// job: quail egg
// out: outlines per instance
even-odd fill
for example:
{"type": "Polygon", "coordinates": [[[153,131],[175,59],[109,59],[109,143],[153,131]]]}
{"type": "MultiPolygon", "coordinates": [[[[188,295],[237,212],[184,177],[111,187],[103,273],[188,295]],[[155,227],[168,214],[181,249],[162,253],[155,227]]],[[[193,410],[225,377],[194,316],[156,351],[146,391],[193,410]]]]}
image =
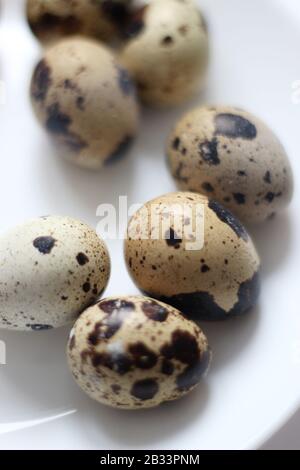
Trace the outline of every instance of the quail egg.
{"type": "Polygon", "coordinates": [[[68,360],[73,376],[80,387],[92,398],[103,404],[118,408],[134,409],[155,407],[163,402],[177,399],[194,389],[209,367],[211,354],[206,337],[198,326],[182,316],[180,312],[165,304],[149,298],[148,297],[115,297],[103,300],[88,309],[80,316],[71,332],[67,349],[68,360]]]}
{"type": "Polygon", "coordinates": [[[141,99],[148,104],[156,106],[173,105],[180,103],[194,94],[203,84],[208,63],[208,36],[205,22],[199,10],[192,1],[164,0],[155,0],[143,7],[133,14],[125,31],[128,38],[121,53],[121,59],[135,79],[141,99]]]}
{"type": "Polygon", "coordinates": [[[47,50],[43,58],[38,64],[34,72],[31,85],[31,95],[33,108],[37,117],[57,145],[60,154],[77,165],[92,169],[98,169],[105,163],[109,163],[121,157],[129,147],[137,130],[138,122],[138,108],[134,85],[126,70],[120,66],[110,51],[105,47],[89,39],[75,38],[69,38],[63,40],[47,50]]]}
{"type": "Polygon", "coordinates": [[[217,320],[243,314],[256,304],[258,298],[260,285],[259,274],[260,260],[255,248],[243,225],[226,209],[218,203],[198,194],[179,192],[165,195],[147,203],[134,214],[128,225],[128,234],[125,244],[125,256],[128,269],[133,280],[140,290],[147,295],[165,302],[182,311],[185,315],[194,320],[217,320]]]}
{"type": "Polygon", "coordinates": [[[169,137],[167,149],[168,160],[172,174],[181,190],[187,190],[201,193],[221,203],[230,210],[245,223],[259,223],[269,218],[286,207],[290,202],[293,191],[293,179],[290,164],[286,153],[281,143],[271,130],[258,118],[245,111],[231,107],[201,107],[183,116],[169,137]]]}
{"type": "Polygon", "coordinates": [[[0,241],[0,328],[14,330],[37,331],[60,327],[74,321],[82,311],[102,294],[108,282],[110,271],[110,262],[108,253],[104,242],[99,239],[95,231],[85,224],[68,217],[50,216],[30,220],[1,236],[0,241]]]}
{"type": "Polygon", "coordinates": [[[58,0],[27,0],[27,16],[30,27],[32,31],[42,42],[47,43],[52,42],[64,36],[79,34],[90,36],[107,41],[112,39],[118,36],[127,15],[127,9],[131,0],[78,0],[74,1],[58,0]]]}

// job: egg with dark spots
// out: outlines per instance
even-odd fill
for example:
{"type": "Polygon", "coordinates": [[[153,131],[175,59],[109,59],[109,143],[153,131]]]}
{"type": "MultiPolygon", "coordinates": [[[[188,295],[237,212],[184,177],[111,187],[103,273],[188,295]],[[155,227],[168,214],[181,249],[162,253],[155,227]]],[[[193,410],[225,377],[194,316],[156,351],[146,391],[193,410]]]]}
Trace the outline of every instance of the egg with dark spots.
{"type": "Polygon", "coordinates": [[[103,41],[110,41],[120,37],[122,30],[128,14],[128,10],[131,0],[78,0],[74,1],[58,0],[27,0],[26,12],[29,25],[34,35],[43,43],[48,44],[58,40],[63,37],[73,35],[81,35],[94,37],[103,41]]]}
{"type": "Polygon", "coordinates": [[[107,249],[104,243],[92,228],[85,224],[69,217],[50,216],[30,220],[4,234],[0,238],[0,329],[6,329],[24,331],[42,331],[60,327],[75,321],[85,308],[100,297],[107,285],[110,273],[110,261],[107,249]]]}
{"type": "Polygon", "coordinates": [[[254,224],[268,220],[272,214],[279,212],[286,208],[291,200],[293,192],[293,179],[291,167],[285,150],[276,136],[260,119],[245,111],[231,107],[201,107],[186,114],[176,125],[169,138],[167,146],[167,152],[169,167],[179,189],[193,191],[207,196],[221,203],[245,223],[254,224]]]}
{"type": "Polygon", "coordinates": [[[164,0],[154,0],[148,5],[142,7],[133,13],[127,24],[125,31],[126,40],[120,55],[122,61],[136,80],[140,97],[145,103],[151,106],[167,106],[177,104],[189,98],[204,86],[208,62],[209,50],[206,24],[202,15],[194,3],[190,1],[164,0]]]}
{"type": "MultiPolygon", "coordinates": [[[[128,270],[135,284],[144,294],[170,304],[181,311],[188,317],[196,321],[205,320],[221,320],[246,313],[257,303],[260,290],[260,260],[254,245],[244,226],[233,214],[217,202],[195,193],[179,192],[165,195],[148,202],[135,213],[129,222],[127,237],[125,241],[125,257],[128,270]]],[[[155,313],[149,305],[148,310],[149,316],[160,318],[163,314],[155,313]]]]}
{"type": "Polygon", "coordinates": [[[177,310],[166,304],[147,297],[137,296],[117,297],[105,299],[89,308],[80,316],[70,334],[67,350],[68,361],[72,373],[78,385],[93,399],[108,406],[124,409],[135,409],[155,407],[164,402],[176,400],[194,389],[208,370],[211,360],[211,352],[206,338],[199,326],[187,319],[177,310]]]}
{"type": "Polygon", "coordinates": [[[104,46],[92,40],[81,38],[67,38],[48,49],[34,70],[30,90],[32,105],[37,118],[45,129],[55,145],[58,154],[79,166],[91,169],[99,169],[107,163],[111,163],[125,156],[128,151],[137,131],[139,119],[139,113],[134,84],[127,70],[120,64],[112,53],[104,46]]]}

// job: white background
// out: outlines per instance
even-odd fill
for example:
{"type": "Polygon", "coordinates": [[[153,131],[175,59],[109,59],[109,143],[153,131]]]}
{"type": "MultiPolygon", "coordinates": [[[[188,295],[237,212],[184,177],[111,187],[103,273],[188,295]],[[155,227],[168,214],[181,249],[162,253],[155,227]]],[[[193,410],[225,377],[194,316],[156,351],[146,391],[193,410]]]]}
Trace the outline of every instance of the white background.
{"type": "MultiPolygon", "coordinates": [[[[0,366],[0,448],[140,448],[145,449],[170,448],[258,448],[296,411],[300,401],[300,318],[298,304],[300,252],[299,247],[299,217],[300,197],[298,187],[290,209],[272,222],[252,231],[263,261],[263,293],[259,306],[246,318],[224,324],[203,325],[215,353],[211,372],[201,387],[184,400],[158,409],[139,413],[123,413],[101,407],[84,396],[73,382],[65,365],[64,350],[68,329],[31,336],[0,331],[0,339],[7,343],[7,366],[0,366]]],[[[22,0],[4,0],[2,4],[0,20],[0,73],[6,89],[6,100],[0,108],[0,166],[1,170],[0,199],[0,232],[32,216],[60,213],[76,217],[96,226],[96,209],[99,203],[117,203],[119,195],[127,194],[131,203],[142,202],[158,195],[175,189],[164,162],[164,147],[166,136],[177,118],[186,110],[202,102],[235,104],[256,113],[268,122],[282,140],[290,156],[297,182],[300,174],[299,139],[300,105],[293,102],[292,84],[300,79],[300,13],[298,0],[204,0],[200,1],[207,16],[212,40],[212,58],[208,86],[205,94],[174,110],[160,112],[143,109],[140,133],[132,150],[126,159],[115,166],[96,174],[83,171],[57,159],[44,133],[33,117],[28,98],[28,86],[33,67],[41,53],[39,46],[28,30],[24,17],[22,0]]],[[[136,293],[125,269],[120,240],[109,241],[113,270],[107,295],[136,293]]],[[[294,436],[299,436],[299,419],[295,417],[291,425],[265,447],[300,447],[294,436]]]]}

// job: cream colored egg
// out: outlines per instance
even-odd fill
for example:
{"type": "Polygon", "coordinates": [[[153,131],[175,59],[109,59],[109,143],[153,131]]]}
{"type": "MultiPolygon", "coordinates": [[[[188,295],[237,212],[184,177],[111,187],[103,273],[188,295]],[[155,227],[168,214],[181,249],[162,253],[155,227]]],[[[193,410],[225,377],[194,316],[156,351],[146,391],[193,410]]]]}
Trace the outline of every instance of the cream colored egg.
{"type": "Polygon", "coordinates": [[[46,51],[44,56],[35,69],[31,85],[31,96],[33,108],[38,119],[56,144],[59,154],[76,164],[80,166],[92,169],[99,169],[105,164],[113,161],[122,156],[128,148],[136,133],[138,125],[138,108],[135,92],[135,87],[127,72],[116,60],[112,53],[104,46],[91,40],[79,38],[65,39],[46,51]]]}
{"type": "Polygon", "coordinates": [[[217,320],[243,314],[256,304],[260,287],[259,274],[260,260],[251,239],[242,224],[223,206],[198,194],[179,192],[162,196],[147,203],[135,213],[129,223],[127,240],[125,242],[125,258],[130,275],[137,286],[144,294],[163,301],[177,308],[190,318],[197,321],[202,319],[217,320]]]}
{"type": "Polygon", "coordinates": [[[260,223],[286,208],[292,198],[293,188],[293,179],[290,164],[284,148],[276,136],[260,119],[245,111],[231,107],[201,107],[187,114],[178,122],[170,136],[168,142],[167,151],[171,172],[181,190],[189,190],[204,194],[220,202],[246,223],[260,223]]]}
{"type": "Polygon", "coordinates": [[[50,216],[30,220],[1,236],[0,241],[0,328],[15,330],[37,331],[60,327],[76,320],[81,312],[101,295],[107,285],[110,273],[110,261],[106,246],[93,229],[79,221],[68,217],[50,216]]]}
{"type": "Polygon", "coordinates": [[[71,332],[67,350],[68,361],[73,375],[79,386],[92,398],[103,404],[122,409],[134,409],[154,407],[164,402],[180,398],[196,387],[209,367],[211,354],[206,337],[197,325],[183,317],[180,312],[165,304],[146,297],[135,297],[115,297],[103,300],[88,309],[80,316],[71,332]]]}
{"type": "Polygon", "coordinates": [[[121,59],[136,81],[141,99],[148,104],[156,106],[161,106],[178,104],[191,96],[203,86],[208,62],[208,36],[204,19],[196,6],[190,1],[164,0],[155,0],[143,7],[134,14],[127,28],[128,39],[121,54],[121,59]]]}
{"type": "Polygon", "coordinates": [[[44,43],[50,43],[64,36],[75,34],[81,34],[87,36],[91,36],[106,41],[110,40],[118,36],[122,27],[122,23],[125,21],[130,0],[44,0],[27,0],[26,10],[28,22],[33,33],[44,43]]]}

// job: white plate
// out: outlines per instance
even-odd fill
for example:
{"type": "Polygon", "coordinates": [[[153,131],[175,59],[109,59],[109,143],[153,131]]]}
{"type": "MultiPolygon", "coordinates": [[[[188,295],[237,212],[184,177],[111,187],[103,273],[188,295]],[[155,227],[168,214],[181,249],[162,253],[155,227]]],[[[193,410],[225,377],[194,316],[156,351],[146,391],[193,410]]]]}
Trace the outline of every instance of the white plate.
{"type": "MultiPolygon", "coordinates": [[[[299,289],[299,269],[300,197],[297,189],[290,211],[255,231],[254,236],[263,261],[263,294],[258,308],[247,317],[219,324],[203,324],[215,353],[212,369],[205,382],[187,398],[155,410],[131,413],[112,410],[98,405],[85,396],[74,383],[67,369],[64,353],[67,329],[34,335],[0,332],[0,338],[7,345],[7,366],[0,366],[0,448],[135,449],[225,449],[258,448],[288,417],[300,403],[300,314],[296,299],[299,289]]],[[[21,0],[2,1],[0,35],[0,73],[6,89],[6,101],[0,106],[1,151],[0,164],[1,172],[0,195],[1,231],[29,217],[49,213],[75,216],[97,226],[96,208],[101,202],[117,203],[119,195],[128,195],[130,203],[142,202],[175,188],[165,166],[163,151],[165,136],[183,110],[201,102],[201,97],[180,108],[166,112],[144,111],[140,134],[130,155],[122,162],[97,174],[82,171],[54,158],[44,133],[33,118],[28,99],[28,85],[33,66],[40,54],[39,47],[27,28],[21,0]]],[[[212,38],[212,60],[209,85],[205,98],[209,102],[235,104],[246,108],[264,118],[275,130],[286,146],[297,178],[300,174],[299,139],[300,105],[292,86],[300,77],[299,45],[300,41],[300,10],[298,0],[201,0],[208,19],[212,38]]],[[[113,241],[108,243],[112,256],[112,276],[107,295],[136,293],[124,266],[121,241],[113,241]]]]}

